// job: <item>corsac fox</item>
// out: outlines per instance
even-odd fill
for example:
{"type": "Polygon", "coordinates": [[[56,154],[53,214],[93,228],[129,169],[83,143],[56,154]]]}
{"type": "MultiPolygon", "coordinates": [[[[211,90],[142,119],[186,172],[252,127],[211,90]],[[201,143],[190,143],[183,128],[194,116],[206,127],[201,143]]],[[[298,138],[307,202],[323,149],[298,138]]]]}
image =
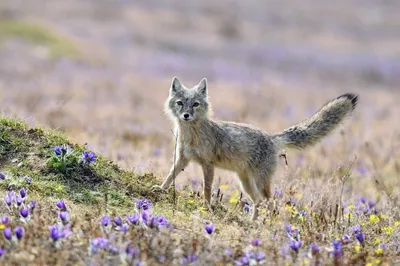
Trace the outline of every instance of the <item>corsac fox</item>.
{"type": "Polygon", "coordinates": [[[174,123],[177,140],[176,153],[176,159],[166,179],[158,189],[167,189],[179,173],[188,165],[189,161],[195,161],[201,165],[204,175],[204,197],[210,203],[215,167],[233,171],[238,174],[242,188],[254,203],[252,219],[257,219],[258,213],[258,207],[261,201],[271,197],[271,179],[278,166],[280,151],[287,147],[302,149],[319,142],[322,138],[326,136],[355,109],[358,99],[357,95],[350,93],[344,94],[328,102],[314,115],[300,123],[287,129],[280,133],[268,133],[262,130],[254,128],[248,125],[231,122],[217,121],[210,118],[210,105],[208,97],[208,87],[206,78],[201,80],[199,84],[192,88],[187,88],[174,76],[170,89],[168,98],[165,104],[165,112],[174,123]]]}

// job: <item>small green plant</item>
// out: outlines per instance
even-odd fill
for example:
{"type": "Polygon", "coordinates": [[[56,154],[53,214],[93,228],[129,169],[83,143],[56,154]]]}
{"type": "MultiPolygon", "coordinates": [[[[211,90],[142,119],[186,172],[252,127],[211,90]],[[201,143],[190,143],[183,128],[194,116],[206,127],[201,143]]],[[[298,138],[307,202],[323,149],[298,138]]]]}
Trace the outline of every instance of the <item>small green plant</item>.
{"type": "Polygon", "coordinates": [[[72,148],[65,144],[63,145],[54,147],[52,155],[48,161],[47,166],[53,170],[60,173],[67,174],[74,169],[77,165],[82,164],[89,165],[97,161],[97,156],[92,152],[84,151],[80,157],[77,154],[72,148]]]}

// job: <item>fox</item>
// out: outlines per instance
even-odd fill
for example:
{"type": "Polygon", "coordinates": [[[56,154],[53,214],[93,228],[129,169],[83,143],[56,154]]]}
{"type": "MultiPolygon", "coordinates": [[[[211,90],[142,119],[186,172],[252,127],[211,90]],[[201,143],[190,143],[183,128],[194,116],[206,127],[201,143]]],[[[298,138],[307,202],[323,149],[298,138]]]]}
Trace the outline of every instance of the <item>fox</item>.
{"type": "Polygon", "coordinates": [[[241,189],[247,194],[253,204],[252,220],[256,220],[258,216],[258,208],[262,201],[271,199],[271,180],[279,164],[279,158],[285,148],[303,149],[317,143],[331,132],[356,108],[358,101],[358,95],[351,93],[344,94],[326,103],[322,108],[309,118],[294,126],[290,127],[279,133],[270,133],[246,124],[214,120],[211,116],[211,106],[209,101],[207,79],[203,78],[196,86],[189,88],[183,85],[178,78],[174,76],[169,91],[169,95],[165,103],[165,113],[174,124],[176,141],[175,159],[167,177],[160,186],[154,186],[154,189],[167,190],[175,179],[191,161],[197,162],[203,169],[203,193],[205,201],[211,206],[211,196],[215,167],[235,172],[239,177],[241,189]]]}

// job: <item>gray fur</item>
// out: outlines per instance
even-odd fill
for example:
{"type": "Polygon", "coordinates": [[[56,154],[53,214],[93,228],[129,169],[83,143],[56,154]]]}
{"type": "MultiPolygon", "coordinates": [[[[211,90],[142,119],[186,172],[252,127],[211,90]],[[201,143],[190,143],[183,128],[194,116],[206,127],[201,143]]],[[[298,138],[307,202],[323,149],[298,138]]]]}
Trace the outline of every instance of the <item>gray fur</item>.
{"type": "Polygon", "coordinates": [[[208,98],[207,80],[203,79],[198,85],[192,88],[187,88],[175,77],[172,82],[169,96],[165,105],[166,114],[174,121],[177,138],[177,149],[176,160],[161,188],[167,189],[179,173],[188,165],[189,161],[195,161],[201,165],[204,173],[204,195],[207,202],[211,202],[211,191],[215,167],[235,171],[239,176],[243,190],[247,193],[255,205],[253,219],[257,218],[257,206],[263,199],[267,199],[271,196],[270,185],[272,176],[276,170],[279,160],[279,151],[285,147],[304,148],[317,142],[329,133],[355,108],[357,101],[357,96],[352,94],[345,94],[331,101],[321,108],[315,115],[296,126],[289,128],[278,134],[271,134],[248,125],[231,122],[216,121],[209,118],[210,108],[208,98]]]}

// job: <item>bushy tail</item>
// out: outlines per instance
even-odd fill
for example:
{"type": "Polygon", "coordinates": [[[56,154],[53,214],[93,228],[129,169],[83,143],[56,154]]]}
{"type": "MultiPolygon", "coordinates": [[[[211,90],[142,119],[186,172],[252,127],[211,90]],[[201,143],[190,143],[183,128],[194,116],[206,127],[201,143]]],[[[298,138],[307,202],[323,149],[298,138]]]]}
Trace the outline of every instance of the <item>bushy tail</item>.
{"type": "Polygon", "coordinates": [[[285,147],[292,147],[302,149],[318,142],[336,128],[344,119],[348,115],[355,109],[358,101],[358,96],[351,93],[342,95],[324,105],[320,110],[311,117],[298,124],[287,129],[282,132],[273,136],[285,147]]]}

